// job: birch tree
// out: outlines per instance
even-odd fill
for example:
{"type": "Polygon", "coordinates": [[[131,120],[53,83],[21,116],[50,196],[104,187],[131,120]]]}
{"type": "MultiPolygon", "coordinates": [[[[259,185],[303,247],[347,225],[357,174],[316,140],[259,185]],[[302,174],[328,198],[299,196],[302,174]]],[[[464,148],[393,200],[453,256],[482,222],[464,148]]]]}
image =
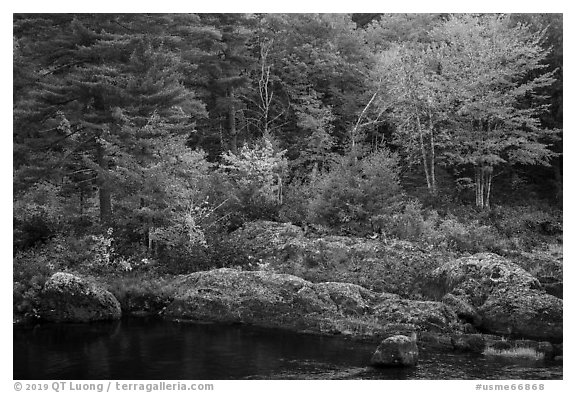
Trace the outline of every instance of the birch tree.
{"type": "Polygon", "coordinates": [[[438,54],[442,90],[448,92],[452,105],[450,136],[450,148],[443,153],[450,164],[472,168],[474,176],[476,206],[484,208],[489,207],[495,167],[507,165],[522,164],[547,165],[553,154],[546,142],[546,138],[553,135],[556,131],[543,129],[539,118],[549,108],[549,100],[541,91],[554,82],[554,70],[548,70],[545,61],[549,51],[542,46],[546,31],[531,32],[526,25],[518,24],[512,27],[509,16],[497,15],[474,16],[470,15],[456,15],[432,31],[431,36],[437,45],[434,49],[438,54]]]}

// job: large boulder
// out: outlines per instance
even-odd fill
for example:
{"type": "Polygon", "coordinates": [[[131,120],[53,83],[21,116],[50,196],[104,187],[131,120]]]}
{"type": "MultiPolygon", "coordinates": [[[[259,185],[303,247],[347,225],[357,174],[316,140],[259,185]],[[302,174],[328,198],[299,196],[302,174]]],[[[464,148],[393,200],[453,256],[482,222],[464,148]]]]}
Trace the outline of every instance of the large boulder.
{"type": "Polygon", "coordinates": [[[376,350],[371,359],[371,365],[379,367],[415,366],[418,362],[418,348],[415,337],[410,338],[403,335],[397,335],[384,339],[376,350]]]}
{"type": "Polygon", "coordinates": [[[523,287],[533,289],[542,289],[541,285],[537,279],[517,265],[495,254],[489,253],[480,253],[468,257],[464,257],[447,262],[433,271],[429,276],[427,291],[429,295],[440,298],[449,293],[467,297],[471,305],[477,307],[484,303],[494,289],[503,287],[523,287]]]}
{"type": "Polygon", "coordinates": [[[516,263],[538,279],[544,290],[548,293],[559,298],[563,298],[563,251],[561,245],[550,245],[548,249],[534,250],[530,252],[522,252],[513,259],[516,263]]]}
{"type": "Polygon", "coordinates": [[[374,315],[381,323],[387,334],[405,335],[415,331],[422,331],[443,333],[447,333],[461,330],[461,325],[456,314],[448,307],[441,302],[429,301],[419,301],[389,297],[380,301],[374,308],[374,315]]]}
{"type": "Polygon", "coordinates": [[[475,307],[468,303],[465,298],[456,296],[450,293],[448,293],[442,298],[442,302],[452,309],[456,314],[460,318],[470,323],[474,326],[481,326],[482,318],[478,312],[475,307]]]}
{"type": "Polygon", "coordinates": [[[443,302],[454,308],[458,315],[484,331],[497,334],[514,335],[530,338],[558,341],[562,339],[562,300],[546,293],[537,279],[517,265],[495,254],[482,253],[448,262],[432,272],[427,290],[430,295],[442,298],[443,302]]]}
{"type": "Polygon", "coordinates": [[[563,340],[563,300],[544,292],[526,288],[519,288],[509,287],[494,291],[482,306],[478,309],[482,317],[482,328],[495,334],[512,335],[537,339],[545,339],[558,342],[563,340]]]}
{"type": "Polygon", "coordinates": [[[246,251],[249,260],[256,261],[268,271],[295,275],[313,282],[347,282],[356,284],[376,292],[386,292],[398,294],[403,297],[418,300],[423,298],[421,288],[427,279],[427,274],[445,262],[446,253],[434,250],[425,250],[409,242],[396,240],[371,239],[363,237],[339,236],[318,236],[291,224],[265,221],[249,222],[231,234],[231,240],[238,244],[246,251]]]}
{"type": "Polygon", "coordinates": [[[121,318],[121,310],[120,305],[116,298],[109,292],[101,287],[84,279],[68,273],[59,272],[54,274],[45,284],[40,295],[41,300],[39,313],[41,318],[47,321],[54,322],[87,322],[103,320],[113,320],[121,318]]]}
{"type": "Polygon", "coordinates": [[[432,328],[450,332],[459,329],[457,316],[440,302],[421,302],[401,299],[396,295],[373,292],[355,284],[330,282],[322,283],[313,283],[291,275],[260,271],[245,271],[223,268],[215,270],[193,273],[179,279],[174,285],[180,289],[174,300],[164,311],[164,316],[171,319],[246,323],[266,327],[274,327],[321,333],[349,334],[357,336],[384,337],[396,332],[420,331],[432,328]]]}

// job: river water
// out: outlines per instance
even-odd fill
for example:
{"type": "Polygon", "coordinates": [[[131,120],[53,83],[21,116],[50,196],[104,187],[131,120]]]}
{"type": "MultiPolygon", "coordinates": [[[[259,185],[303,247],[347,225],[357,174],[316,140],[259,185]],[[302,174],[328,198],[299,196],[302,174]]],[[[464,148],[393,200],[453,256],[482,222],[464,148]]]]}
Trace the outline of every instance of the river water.
{"type": "Polygon", "coordinates": [[[176,323],[155,319],[124,319],[118,322],[86,324],[43,325],[32,328],[14,327],[14,379],[111,379],[160,380],[277,379],[536,379],[562,379],[562,363],[557,361],[523,361],[486,358],[480,355],[436,352],[421,350],[419,366],[408,369],[376,369],[369,366],[369,360],[376,346],[372,343],[363,343],[340,337],[327,337],[234,325],[176,323]]]}

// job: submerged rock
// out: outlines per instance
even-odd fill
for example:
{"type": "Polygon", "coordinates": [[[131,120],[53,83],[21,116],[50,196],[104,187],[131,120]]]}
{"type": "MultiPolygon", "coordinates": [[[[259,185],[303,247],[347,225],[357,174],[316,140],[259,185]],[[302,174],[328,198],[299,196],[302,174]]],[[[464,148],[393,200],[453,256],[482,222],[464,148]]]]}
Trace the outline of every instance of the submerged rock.
{"type": "Polygon", "coordinates": [[[86,322],[102,320],[113,320],[121,318],[121,309],[118,301],[109,291],[72,274],[59,272],[54,274],[45,284],[40,296],[41,302],[39,313],[41,318],[47,321],[54,322],[86,322]]]}
{"type": "Polygon", "coordinates": [[[415,366],[418,362],[418,348],[415,337],[410,338],[403,335],[397,335],[384,339],[377,348],[371,359],[371,365],[379,367],[402,366],[415,366]]]}

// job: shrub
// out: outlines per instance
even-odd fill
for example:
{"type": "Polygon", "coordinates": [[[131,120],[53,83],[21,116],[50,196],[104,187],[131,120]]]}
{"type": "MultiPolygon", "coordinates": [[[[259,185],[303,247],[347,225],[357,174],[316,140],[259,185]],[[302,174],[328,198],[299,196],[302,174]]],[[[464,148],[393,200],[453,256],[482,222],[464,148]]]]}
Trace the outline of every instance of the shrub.
{"type": "Polygon", "coordinates": [[[251,262],[246,249],[246,245],[239,241],[239,239],[223,236],[214,236],[209,243],[210,257],[210,264],[212,268],[231,267],[245,267],[249,266],[251,262]]]}
{"type": "Polygon", "coordinates": [[[37,245],[38,243],[45,242],[60,231],[63,225],[64,219],[64,213],[66,209],[66,201],[60,194],[60,189],[53,185],[47,182],[41,182],[35,184],[24,193],[15,199],[13,207],[14,235],[14,245],[16,249],[22,250],[37,245]]]}
{"type": "Polygon", "coordinates": [[[439,239],[445,243],[446,247],[455,251],[473,253],[489,251],[501,254],[509,244],[503,241],[495,228],[486,225],[482,225],[476,220],[465,223],[458,221],[454,216],[450,216],[442,221],[438,227],[440,234],[439,239]]]}
{"type": "Polygon", "coordinates": [[[14,256],[13,261],[13,309],[15,314],[27,317],[36,317],[40,292],[48,278],[57,271],[62,270],[64,263],[63,253],[65,249],[62,244],[62,239],[57,238],[46,244],[41,245],[22,251],[17,251],[14,256]]]}
{"type": "Polygon", "coordinates": [[[386,216],[382,215],[377,216],[372,220],[377,224],[375,225],[386,233],[386,234],[402,240],[410,240],[414,241],[418,240],[422,240],[425,227],[425,222],[420,202],[411,200],[406,203],[401,212],[386,216]]]}
{"type": "Polygon", "coordinates": [[[296,225],[305,226],[308,222],[308,206],[315,194],[314,191],[315,179],[313,176],[307,179],[303,178],[297,178],[292,180],[285,188],[284,200],[279,212],[279,220],[283,222],[290,222],[296,225]]]}
{"type": "Polygon", "coordinates": [[[237,154],[230,152],[223,154],[223,162],[219,168],[228,172],[234,186],[234,195],[241,209],[246,216],[250,220],[275,218],[283,200],[284,174],[287,164],[284,155],[286,151],[279,151],[273,147],[272,140],[265,138],[252,146],[244,145],[237,154]]]}
{"type": "Polygon", "coordinates": [[[178,289],[172,283],[170,279],[151,275],[144,275],[138,273],[125,276],[109,279],[107,283],[108,290],[116,297],[125,311],[140,311],[159,312],[164,307],[168,305],[174,298],[178,289]]]}
{"type": "Polygon", "coordinates": [[[156,265],[159,272],[169,274],[185,274],[205,270],[224,267],[243,267],[248,266],[250,262],[244,249],[245,245],[226,235],[215,233],[209,233],[206,238],[206,242],[202,244],[186,242],[173,246],[162,248],[158,251],[156,258],[160,262],[156,265]]]}
{"type": "Polygon", "coordinates": [[[377,216],[390,214],[396,210],[403,197],[402,189],[399,183],[399,169],[397,156],[385,149],[381,149],[361,159],[356,159],[351,156],[340,157],[328,172],[318,176],[316,185],[317,193],[308,206],[309,220],[313,223],[358,233],[368,232],[373,230],[371,223],[373,218],[377,216]]]}

